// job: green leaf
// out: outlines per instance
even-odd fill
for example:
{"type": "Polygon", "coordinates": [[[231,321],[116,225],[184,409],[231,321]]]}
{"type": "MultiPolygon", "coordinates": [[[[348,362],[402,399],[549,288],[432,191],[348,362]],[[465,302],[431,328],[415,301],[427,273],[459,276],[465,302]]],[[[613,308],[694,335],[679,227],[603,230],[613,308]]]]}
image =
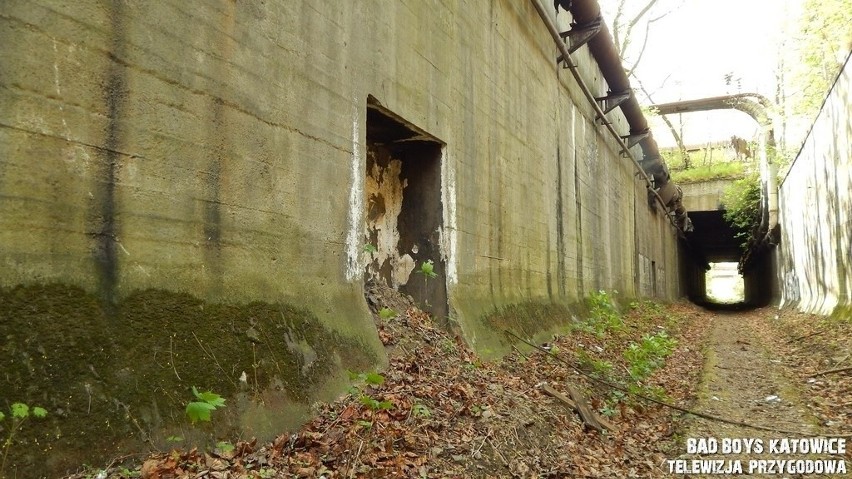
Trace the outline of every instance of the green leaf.
{"type": "Polygon", "coordinates": [[[231,452],[235,449],[235,446],[229,442],[225,441],[221,441],[217,442],[216,447],[221,453],[227,454],[231,452]]]}
{"type": "Polygon", "coordinates": [[[377,406],[376,409],[383,410],[388,410],[392,408],[393,407],[393,403],[388,400],[384,400],[386,401],[377,402],[377,406]]]}
{"type": "Polygon", "coordinates": [[[11,405],[11,409],[13,418],[23,419],[29,417],[29,406],[23,403],[18,402],[11,405]]]}
{"type": "Polygon", "coordinates": [[[415,416],[428,417],[432,414],[431,413],[427,406],[419,403],[415,403],[412,408],[412,412],[415,416]]]}
{"type": "Polygon", "coordinates": [[[422,263],[419,272],[430,278],[436,277],[438,275],[434,271],[434,264],[432,260],[427,260],[422,263]]]}
{"type": "Polygon", "coordinates": [[[381,374],[375,373],[368,373],[364,375],[364,379],[367,384],[376,385],[381,385],[385,382],[385,378],[381,374]]]}
{"type": "Polygon", "coordinates": [[[37,418],[43,418],[47,415],[47,411],[43,408],[39,407],[33,407],[32,412],[33,416],[37,418]]]}
{"type": "Polygon", "coordinates": [[[383,308],[379,311],[379,315],[381,319],[387,320],[395,317],[399,314],[398,313],[392,309],[388,308],[383,308]]]}
{"type": "Polygon", "coordinates": [[[184,440],[184,438],[180,436],[177,436],[173,435],[166,438],[166,441],[172,443],[183,442],[184,440]]]}
{"type": "Polygon", "coordinates": [[[377,247],[375,245],[371,244],[367,243],[369,244],[365,244],[363,248],[363,251],[370,253],[374,253],[377,251],[377,247]]]}
{"type": "Polygon", "coordinates": [[[186,413],[190,420],[193,424],[199,421],[209,422],[211,419],[211,411],[215,410],[216,406],[206,402],[191,402],[187,404],[186,413]]]}
{"type": "Polygon", "coordinates": [[[371,397],[366,395],[359,396],[359,401],[364,405],[368,407],[373,410],[379,409],[379,402],[375,399],[371,397]]]}
{"type": "Polygon", "coordinates": [[[3,421],[5,418],[5,414],[1,412],[0,413],[0,421],[3,421]]]}
{"type": "Polygon", "coordinates": [[[214,408],[224,406],[226,400],[218,394],[216,394],[210,391],[199,393],[193,385],[193,392],[196,397],[197,398],[202,401],[211,404],[214,408]]]}

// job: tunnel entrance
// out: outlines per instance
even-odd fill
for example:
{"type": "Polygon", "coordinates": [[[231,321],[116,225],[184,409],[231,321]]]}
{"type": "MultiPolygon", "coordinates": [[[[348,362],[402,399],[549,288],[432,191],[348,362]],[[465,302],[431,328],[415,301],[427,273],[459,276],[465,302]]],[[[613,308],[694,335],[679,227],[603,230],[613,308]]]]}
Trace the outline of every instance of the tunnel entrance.
{"type": "Polygon", "coordinates": [[[440,249],[440,232],[443,225],[441,197],[441,162],[443,143],[380,105],[371,95],[367,105],[366,160],[365,183],[367,253],[370,258],[365,270],[365,282],[381,282],[392,288],[411,296],[420,307],[435,317],[444,318],[448,313],[445,268],[440,249]]]}
{"type": "Polygon", "coordinates": [[[738,237],[736,232],[724,218],[724,209],[707,211],[690,211],[690,217],[694,226],[694,231],[688,234],[683,248],[688,254],[681,263],[683,269],[681,277],[688,297],[691,301],[708,307],[730,309],[766,306],[772,302],[776,295],[777,285],[774,263],[774,249],[768,248],[749,251],[745,269],[742,260],[744,256],[743,244],[746,240],[742,237],[738,237]]]}
{"type": "Polygon", "coordinates": [[[705,273],[706,293],[705,295],[708,301],[721,304],[732,304],[745,302],[745,289],[743,277],[738,273],[738,263],[734,262],[710,263],[710,269],[705,273]]]}

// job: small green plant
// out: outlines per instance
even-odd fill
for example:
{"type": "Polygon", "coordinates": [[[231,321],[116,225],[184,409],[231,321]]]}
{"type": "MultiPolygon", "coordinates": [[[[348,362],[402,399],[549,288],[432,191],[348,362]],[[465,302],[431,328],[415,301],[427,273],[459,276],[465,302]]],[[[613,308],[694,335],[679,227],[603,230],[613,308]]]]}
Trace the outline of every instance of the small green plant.
{"type": "Polygon", "coordinates": [[[432,260],[427,260],[422,263],[420,268],[419,273],[424,275],[427,279],[430,278],[434,278],[438,275],[434,271],[434,264],[432,260]]]}
{"type": "Polygon", "coordinates": [[[141,476],[141,472],[137,470],[131,470],[127,467],[123,467],[120,471],[120,476],[124,478],[134,478],[139,477],[141,476]]]}
{"type": "Polygon", "coordinates": [[[607,331],[618,331],[622,329],[623,323],[621,316],[609,295],[606,291],[602,290],[590,294],[586,301],[589,311],[589,316],[586,321],[581,322],[576,328],[593,334],[598,337],[602,337],[607,331]]]}
{"type": "Polygon", "coordinates": [[[606,417],[611,417],[615,415],[618,411],[615,406],[616,405],[612,405],[606,404],[600,411],[601,414],[606,417]]]}
{"type": "Polygon", "coordinates": [[[427,260],[422,262],[420,268],[416,272],[424,276],[423,293],[425,304],[428,308],[430,306],[427,298],[426,297],[426,292],[428,288],[428,280],[431,278],[435,278],[437,275],[434,270],[434,264],[432,260],[427,260]]]}
{"type": "Polygon", "coordinates": [[[393,408],[393,402],[385,400],[384,401],[380,401],[366,394],[362,394],[359,398],[359,400],[362,404],[375,411],[378,410],[387,410],[393,408]]]}
{"type": "Polygon", "coordinates": [[[456,344],[452,339],[446,338],[441,340],[439,344],[440,349],[445,353],[452,355],[458,352],[456,344]]]}
{"type": "Polygon", "coordinates": [[[372,244],[368,243],[363,246],[363,251],[371,254],[377,252],[377,247],[372,244]]]}
{"type": "Polygon", "coordinates": [[[235,447],[233,444],[227,441],[219,441],[216,445],[216,449],[219,453],[224,454],[229,454],[234,451],[235,447]]]}
{"type": "Polygon", "coordinates": [[[171,435],[166,438],[166,442],[172,443],[176,443],[183,442],[184,438],[180,436],[171,435]]]}
{"type": "Polygon", "coordinates": [[[385,377],[380,374],[374,372],[364,373],[355,373],[351,371],[348,371],[348,374],[351,381],[363,382],[369,385],[378,386],[382,385],[385,381],[385,377]]]}
{"type": "Polygon", "coordinates": [[[382,308],[379,312],[379,317],[383,320],[389,320],[397,316],[398,314],[395,310],[388,308],[384,307],[386,308],[382,308]]]}
{"type": "MultiPolygon", "coordinates": [[[[16,433],[20,430],[22,426],[30,416],[39,419],[46,417],[47,413],[46,409],[36,406],[31,408],[25,403],[17,402],[12,404],[10,408],[11,416],[11,424],[8,429],[8,433],[3,443],[3,453],[2,462],[0,462],[0,476],[4,476],[5,466],[8,454],[13,444],[16,433]]],[[[5,421],[6,415],[0,410],[0,422],[5,421]]]]}
{"type": "Polygon", "coordinates": [[[275,469],[269,468],[263,468],[258,471],[258,477],[261,479],[271,479],[275,477],[276,473],[275,469]]]}
{"type": "Polygon", "coordinates": [[[655,370],[664,365],[664,359],[672,353],[676,345],[676,340],[668,336],[665,331],[661,331],[653,335],[645,334],[638,343],[632,342],[623,353],[624,358],[628,364],[628,370],[632,378],[637,381],[641,381],[651,375],[655,370]]]}
{"type": "Polygon", "coordinates": [[[379,386],[385,383],[385,379],[383,375],[374,372],[366,373],[355,373],[348,371],[350,380],[358,382],[350,387],[348,392],[353,395],[358,395],[358,401],[372,410],[387,410],[393,407],[392,401],[380,401],[365,392],[362,391],[362,387],[359,383],[363,383],[366,387],[375,386],[379,386]]]}
{"type": "Polygon", "coordinates": [[[604,377],[610,374],[613,369],[613,365],[611,362],[593,357],[583,350],[578,353],[578,360],[583,367],[599,377],[604,377]]]}
{"type": "Polygon", "coordinates": [[[417,417],[431,417],[431,412],[428,407],[421,403],[415,403],[412,407],[412,414],[417,417]]]}
{"type": "Polygon", "coordinates": [[[186,413],[193,425],[199,421],[207,422],[211,421],[211,412],[225,405],[225,399],[219,395],[209,391],[201,393],[193,385],[192,391],[197,401],[189,402],[186,407],[186,413]]]}
{"type": "Polygon", "coordinates": [[[358,426],[359,426],[367,430],[371,429],[373,425],[373,421],[359,420],[357,422],[358,426]]]}

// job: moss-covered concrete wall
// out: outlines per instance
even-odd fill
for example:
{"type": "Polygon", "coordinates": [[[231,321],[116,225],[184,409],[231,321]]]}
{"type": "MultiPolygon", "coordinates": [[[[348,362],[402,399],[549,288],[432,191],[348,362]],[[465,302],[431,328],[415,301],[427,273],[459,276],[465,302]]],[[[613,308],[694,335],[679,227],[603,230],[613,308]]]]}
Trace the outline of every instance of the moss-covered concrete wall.
{"type": "MultiPolygon", "coordinates": [[[[47,0],[0,3],[0,244],[0,334],[3,338],[0,407],[19,399],[48,407],[51,419],[22,439],[34,447],[14,458],[15,464],[50,463],[54,471],[81,461],[94,462],[146,440],[161,448],[163,437],[188,427],[181,411],[192,385],[218,390],[236,403],[215,427],[242,427],[265,436],[299,421],[309,400],[330,395],[344,368],[379,368],[385,358],[362,296],[366,238],[365,193],[368,97],[442,144],[440,258],[436,258],[449,298],[449,310],[469,341],[484,351],[499,338],[483,319],[498,310],[531,317],[553,317],[551,305],[573,305],[595,289],[618,290],[623,296],[652,295],[670,299],[679,296],[677,240],[663,213],[653,214],[631,164],[602,133],[572,77],[555,63],[556,49],[530,2],[509,0],[453,2],[415,0],[342,2],[298,1],[127,2],[120,0],[63,3],[47,0]],[[102,434],[78,425],[88,421],[113,428],[102,434]],[[286,419],[269,420],[268,411],[285,411],[286,419]]],[[[607,91],[599,71],[584,47],[575,58],[593,91],[607,91]]],[[[618,110],[607,115],[620,132],[628,129],[618,110]]],[[[567,28],[571,16],[561,12],[559,20],[567,28]]]]}

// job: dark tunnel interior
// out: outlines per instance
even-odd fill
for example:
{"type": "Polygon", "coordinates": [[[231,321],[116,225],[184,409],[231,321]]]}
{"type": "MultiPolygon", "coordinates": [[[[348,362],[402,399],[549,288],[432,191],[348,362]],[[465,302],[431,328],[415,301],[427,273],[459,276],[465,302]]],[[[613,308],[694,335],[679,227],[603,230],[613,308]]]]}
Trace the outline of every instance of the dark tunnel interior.
{"type": "Polygon", "coordinates": [[[687,234],[681,241],[682,266],[681,281],[685,287],[687,296],[692,302],[712,309],[744,309],[765,306],[771,303],[776,296],[778,288],[774,265],[774,249],[770,248],[759,249],[750,253],[747,261],[742,261],[743,251],[741,245],[745,240],[737,237],[736,231],[724,220],[724,210],[690,211],[689,216],[694,226],[694,231],[687,234]],[[743,301],[739,303],[721,303],[712,299],[708,294],[707,273],[711,263],[732,263],[738,263],[743,281],[743,301]]]}

